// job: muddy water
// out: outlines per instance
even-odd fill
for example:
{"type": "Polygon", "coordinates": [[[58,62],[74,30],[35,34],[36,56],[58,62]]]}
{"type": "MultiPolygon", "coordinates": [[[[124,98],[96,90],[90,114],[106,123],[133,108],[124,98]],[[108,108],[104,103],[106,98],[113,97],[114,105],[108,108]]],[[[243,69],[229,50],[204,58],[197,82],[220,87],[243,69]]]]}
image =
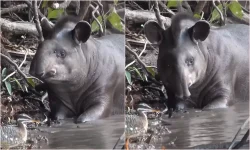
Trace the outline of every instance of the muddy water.
{"type": "MultiPolygon", "coordinates": [[[[190,148],[199,145],[220,143],[221,142],[231,142],[238,130],[245,121],[249,116],[249,103],[245,103],[241,102],[227,109],[223,109],[211,111],[203,111],[203,112],[196,110],[191,110],[187,112],[189,113],[184,113],[174,114],[173,118],[167,118],[167,116],[164,116],[163,119],[168,121],[171,125],[165,125],[171,133],[166,133],[156,140],[152,140],[150,144],[156,145],[155,148],[160,148],[163,146],[168,149],[175,148],[179,149],[184,148],[190,148]]],[[[240,140],[246,132],[249,125],[248,123],[246,127],[241,133],[238,139],[240,140]]]]}
{"type": "Polygon", "coordinates": [[[57,149],[55,148],[64,149],[74,149],[78,148],[83,149],[112,149],[117,141],[124,132],[124,115],[118,116],[113,116],[106,119],[100,120],[99,121],[77,124],[72,123],[72,120],[66,120],[59,125],[51,127],[40,127],[38,131],[32,133],[33,135],[41,134],[39,135],[44,136],[48,139],[48,143],[46,145],[44,142],[39,145],[41,149],[57,149]]]}
{"type": "MultiPolygon", "coordinates": [[[[227,142],[231,142],[240,127],[249,116],[249,103],[239,103],[229,108],[210,111],[189,110],[188,113],[174,113],[172,118],[168,118],[168,116],[163,116],[163,119],[169,124],[162,126],[163,125],[151,124],[157,120],[150,120],[149,128],[162,128],[164,129],[155,134],[154,138],[152,138],[149,144],[157,149],[163,146],[168,149],[174,149],[191,148],[195,146],[203,145],[207,148],[211,147],[216,148],[226,148],[222,145],[215,147],[213,145],[227,142]],[[171,132],[166,132],[167,128],[171,132]]],[[[36,131],[31,134],[35,135],[39,134],[48,138],[47,144],[41,142],[40,148],[49,149],[53,149],[57,148],[64,149],[73,149],[77,148],[86,149],[112,149],[124,130],[124,116],[113,116],[103,120],[81,124],[73,124],[71,119],[63,122],[59,125],[51,127],[40,127],[40,131],[36,131]]],[[[248,129],[244,129],[238,139],[240,140],[248,129]]],[[[125,142],[121,142],[119,148],[125,142]]],[[[231,144],[227,144],[226,149],[227,147],[231,144]]]]}

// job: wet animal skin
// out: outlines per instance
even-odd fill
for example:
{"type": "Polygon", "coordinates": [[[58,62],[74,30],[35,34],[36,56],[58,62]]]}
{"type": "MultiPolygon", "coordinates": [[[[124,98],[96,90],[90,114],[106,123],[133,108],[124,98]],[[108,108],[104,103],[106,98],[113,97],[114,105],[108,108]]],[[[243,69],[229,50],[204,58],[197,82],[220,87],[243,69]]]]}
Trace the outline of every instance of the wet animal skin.
{"type": "Polygon", "coordinates": [[[30,74],[37,77],[43,81],[48,93],[51,111],[51,117],[55,119],[76,118],[76,122],[85,122],[107,117],[113,114],[118,114],[123,113],[124,107],[124,65],[125,67],[124,35],[118,34],[113,34],[101,37],[102,38],[93,38],[91,35],[91,27],[88,22],[79,20],[71,16],[66,16],[57,21],[54,27],[49,28],[44,26],[43,33],[45,40],[39,45],[36,53],[32,61],[30,69],[30,74]]]}
{"type": "Polygon", "coordinates": [[[249,28],[247,25],[239,24],[229,24],[222,27],[213,27],[207,22],[203,20],[198,20],[186,14],[178,13],[172,19],[172,25],[164,31],[155,21],[148,21],[144,27],[145,35],[150,42],[159,46],[159,53],[157,62],[157,66],[160,77],[166,87],[168,98],[168,108],[179,109],[181,103],[186,105],[186,107],[194,107],[204,109],[226,108],[238,101],[249,101],[249,28]]]}

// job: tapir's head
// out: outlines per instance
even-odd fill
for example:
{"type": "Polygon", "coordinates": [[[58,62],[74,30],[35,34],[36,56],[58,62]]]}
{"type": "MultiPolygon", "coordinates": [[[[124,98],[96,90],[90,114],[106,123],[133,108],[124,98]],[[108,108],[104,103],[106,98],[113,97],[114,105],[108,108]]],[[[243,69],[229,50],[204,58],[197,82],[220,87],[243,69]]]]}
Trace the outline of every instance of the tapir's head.
{"type": "Polygon", "coordinates": [[[205,73],[206,67],[206,59],[203,52],[200,47],[200,42],[205,41],[208,36],[210,29],[209,24],[205,21],[197,21],[191,17],[187,15],[183,14],[178,14],[172,18],[172,24],[168,29],[164,30],[154,21],[149,21],[145,24],[144,28],[145,34],[147,38],[151,43],[159,45],[159,54],[157,62],[157,66],[160,77],[166,87],[174,92],[176,97],[181,98],[190,97],[190,87],[199,81],[205,73]]]}
{"type": "Polygon", "coordinates": [[[29,73],[34,76],[48,83],[55,83],[57,84],[62,83],[66,83],[79,80],[80,77],[84,76],[84,69],[88,67],[84,65],[86,59],[84,57],[82,49],[86,51],[86,46],[80,44],[86,42],[89,38],[91,33],[91,29],[90,24],[84,21],[78,22],[76,18],[65,17],[60,20],[52,27],[46,22],[45,24],[42,20],[43,35],[45,40],[39,44],[37,51],[33,59],[31,64],[29,73]]]}

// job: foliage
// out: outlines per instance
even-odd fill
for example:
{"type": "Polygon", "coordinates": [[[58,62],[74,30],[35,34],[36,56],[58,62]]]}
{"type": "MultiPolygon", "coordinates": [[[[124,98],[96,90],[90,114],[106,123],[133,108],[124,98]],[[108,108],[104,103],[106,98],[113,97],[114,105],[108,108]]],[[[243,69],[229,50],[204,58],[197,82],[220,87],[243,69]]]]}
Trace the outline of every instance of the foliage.
{"type": "MultiPolygon", "coordinates": [[[[242,19],[243,15],[243,11],[239,2],[235,1],[231,1],[229,4],[225,4],[225,8],[227,12],[228,10],[229,9],[232,13],[233,15],[241,19],[242,19]]],[[[214,22],[214,21],[219,19],[221,18],[217,10],[214,8],[212,12],[212,16],[210,20],[208,21],[210,22],[214,22]]],[[[223,11],[223,7],[221,3],[220,5],[217,6],[221,12],[223,11]]]]}
{"type": "Polygon", "coordinates": [[[125,71],[125,75],[127,80],[130,85],[132,85],[131,78],[131,73],[127,71],[125,71]]]}
{"type": "Polygon", "coordinates": [[[48,1],[43,1],[42,8],[48,7],[48,12],[48,14],[47,18],[50,19],[56,19],[64,13],[64,9],[54,9],[49,7],[48,6],[48,1]]]}
{"type": "MultiPolygon", "coordinates": [[[[120,16],[114,11],[114,8],[113,10],[109,15],[105,14],[103,17],[104,19],[104,23],[108,21],[109,21],[109,22],[113,27],[119,31],[123,32],[124,28],[123,30],[123,27],[120,16]]],[[[93,33],[94,32],[95,32],[99,30],[99,26],[96,21],[95,19],[92,23],[91,28],[93,33]]],[[[97,19],[103,27],[103,23],[101,15],[97,17],[97,19]]]]}
{"type": "Polygon", "coordinates": [[[183,1],[181,0],[170,0],[172,1],[168,1],[167,6],[169,8],[173,7],[177,7],[179,2],[180,3],[183,1]]]}
{"type": "MultiPolygon", "coordinates": [[[[9,95],[12,95],[13,93],[12,91],[18,87],[23,91],[24,91],[24,88],[23,87],[18,80],[18,78],[17,80],[14,76],[14,78],[9,78],[6,80],[4,82],[5,87],[9,95]]],[[[1,78],[3,79],[7,77],[6,73],[7,69],[5,68],[3,68],[2,73],[2,74],[1,78]]]]}

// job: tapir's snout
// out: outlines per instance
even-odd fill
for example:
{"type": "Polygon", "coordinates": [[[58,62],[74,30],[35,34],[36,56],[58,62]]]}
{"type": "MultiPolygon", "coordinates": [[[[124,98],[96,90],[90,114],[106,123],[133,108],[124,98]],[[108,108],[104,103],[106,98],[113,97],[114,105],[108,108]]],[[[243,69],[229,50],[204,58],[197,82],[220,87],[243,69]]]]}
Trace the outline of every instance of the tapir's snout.
{"type": "Polygon", "coordinates": [[[55,68],[47,69],[46,69],[40,65],[39,67],[37,66],[36,65],[35,59],[34,61],[33,59],[34,63],[33,61],[30,67],[29,74],[36,77],[40,79],[44,79],[48,78],[53,77],[55,76],[57,71],[56,70],[55,68]]]}

